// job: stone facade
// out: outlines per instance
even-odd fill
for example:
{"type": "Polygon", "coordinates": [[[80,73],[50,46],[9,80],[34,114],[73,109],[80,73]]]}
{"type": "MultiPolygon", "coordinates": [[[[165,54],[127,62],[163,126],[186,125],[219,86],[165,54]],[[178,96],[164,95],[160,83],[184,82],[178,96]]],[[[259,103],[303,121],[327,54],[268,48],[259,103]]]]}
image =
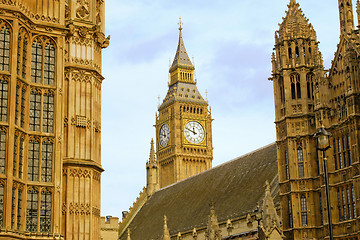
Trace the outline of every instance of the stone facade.
{"type": "Polygon", "coordinates": [[[118,238],[119,222],[119,218],[117,217],[107,216],[105,217],[101,217],[101,228],[100,226],[101,232],[101,240],[117,240],[118,238]]]}
{"type": "MultiPolygon", "coordinates": [[[[275,49],[272,59],[273,68],[271,77],[274,87],[279,176],[282,216],[284,233],[288,239],[324,239],[329,236],[328,228],[329,224],[327,211],[330,207],[334,238],[339,239],[358,239],[360,233],[358,220],[359,212],[359,173],[359,107],[360,85],[359,63],[360,39],[359,30],[354,27],[352,0],[338,0],[340,19],[340,40],[330,70],[324,70],[322,56],[319,50],[315,30],[304,15],[299,5],[295,0],[291,0],[285,17],[280,25],[280,29],[275,33],[275,49]],[[321,152],[317,152],[317,145],[313,135],[323,125],[332,135],[330,140],[331,149],[327,151],[327,158],[330,192],[330,206],[327,206],[325,190],[324,165],[321,152]]],[[[357,0],[359,20],[360,4],[357,0]]]]}
{"type": "Polygon", "coordinates": [[[5,0],[0,3],[0,81],[1,87],[0,116],[0,239],[100,239],[100,182],[102,169],[101,164],[101,86],[103,79],[101,75],[101,50],[109,45],[109,39],[104,36],[104,0],[81,0],[77,1],[57,0],[5,0]]]}

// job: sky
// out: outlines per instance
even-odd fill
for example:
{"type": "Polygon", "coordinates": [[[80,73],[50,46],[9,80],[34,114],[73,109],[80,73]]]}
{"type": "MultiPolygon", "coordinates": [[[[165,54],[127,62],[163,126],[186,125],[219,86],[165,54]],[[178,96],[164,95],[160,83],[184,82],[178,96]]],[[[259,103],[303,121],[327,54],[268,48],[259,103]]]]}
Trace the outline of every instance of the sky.
{"type": "MultiPolygon", "coordinates": [[[[146,162],[149,158],[151,137],[155,139],[155,116],[159,102],[158,97],[162,100],[167,94],[169,62],[174,58],[178,41],[178,21],[181,16],[183,24],[183,36],[186,49],[196,68],[197,86],[203,97],[207,98],[212,110],[214,159],[213,166],[215,166],[255,150],[276,140],[274,118],[273,84],[268,79],[271,75],[271,55],[274,45],[274,34],[286,12],[288,0],[106,0],[106,35],[111,35],[111,42],[109,47],[103,51],[103,74],[105,78],[102,87],[102,165],[105,170],[102,174],[102,216],[112,215],[121,218],[122,211],[127,211],[146,184],[146,162]]],[[[325,68],[329,68],[339,39],[339,18],[336,0],[298,0],[302,9],[316,30],[320,49],[323,55],[325,68]]]]}

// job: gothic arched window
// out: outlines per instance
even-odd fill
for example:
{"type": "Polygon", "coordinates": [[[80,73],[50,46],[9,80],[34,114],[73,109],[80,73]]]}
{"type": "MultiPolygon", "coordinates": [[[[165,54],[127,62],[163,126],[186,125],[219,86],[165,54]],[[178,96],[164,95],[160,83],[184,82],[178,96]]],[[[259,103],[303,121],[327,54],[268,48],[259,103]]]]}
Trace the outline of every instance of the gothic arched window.
{"type": "Polygon", "coordinates": [[[292,99],[296,99],[296,94],[295,83],[294,76],[292,76],[290,77],[291,83],[291,93],[292,99]]]}
{"type": "Polygon", "coordinates": [[[293,226],[293,220],[292,207],[291,198],[289,195],[288,200],[288,206],[289,220],[288,218],[289,222],[289,228],[292,228],[293,226]]]}
{"type": "Polygon", "coordinates": [[[21,77],[25,79],[26,77],[27,58],[27,54],[28,38],[26,33],[24,29],[21,29],[19,34],[18,41],[17,63],[17,74],[20,75],[21,75],[21,77]]]}
{"type": "Polygon", "coordinates": [[[295,49],[296,58],[298,58],[300,55],[299,51],[299,47],[297,45],[295,49]]]}
{"type": "Polygon", "coordinates": [[[21,226],[21,222],[22,210],[22,206],[21,208],[22,202],[22,191],[23,193],[22,189],[18,189],[18,198],[17,213],[17,229],[20,230],[21,226]]]}
{"type": "Polygon", "coordinates": [[[279,83],[280,97],[281,103],[284,104],[285,102],[285,95],[284,86],[284,82],[283,77],[280,77],[279,79],[279,83]]]}
{"type": "Polygon", "coordinates": [[[305,195],[302,195],[301,198],[301,214],[302,226],[306,226],[308,225],[307,214],[307,204],[305,195]]]}
{"type": "Polygon", "coordinates": [[[31,72],[31,81],[35,83],[42,83],[46,85],[55,85],[55,47],[53,43],[49,40],[45,39],[37,39],[32,43],[31,72]]]}
{"type": "Polygon", "coordinates": [[[30,104],[29,125],[29,129],[32,131],[40,132],[41,111],[41,92],[36,90],[35,90],[30,93],[30,104]]]}
{"type": "Polygon", "coordinates": [[[302,178],[304,177],[304,165],[303,154],[303,150],[301,146],[299,146],[297,150],[298,163],[299,177],[302,178]]]}
{"type": "Polygon", "coordinates": [[[299,75],[296,74],[296,84],[297,98],[300,99],[301,97],[301,90],[300,79],[299,75]]]}
{"type": "Polygon", "coordinates": [[[54,95],[50,92],[43,94],[43,125],[43,132],[53,133],[54,115],[54,95]]]}
{"type": "Polygon", "coordinates": [[[307,97],[310,99],[314,99],[314,91],[313,93],[314,87],[313,79],[314,75],[312,73],[308,73],[310,74],[307,74],[307,97]]]}
{"type": "Polygon", "coordinates": [[[0,71],[9,71],[10,55],[10,37],[11,39],[9,28],[5,23],[1,28],[0,33],[0,71]]]}
{"type": "Polygon", "coordinates": [[[290,60],[292,57],[292,50],[290,46],[288,49],[288,54],[290,60]]]}
{"type": "Polygon", "coordinates": [[[289,168],[288,153],[289,152],[285,151],[285,157],[284,155],[285,159],[285,174],[286,180],[289,180],[290,179],[289,168]]]}

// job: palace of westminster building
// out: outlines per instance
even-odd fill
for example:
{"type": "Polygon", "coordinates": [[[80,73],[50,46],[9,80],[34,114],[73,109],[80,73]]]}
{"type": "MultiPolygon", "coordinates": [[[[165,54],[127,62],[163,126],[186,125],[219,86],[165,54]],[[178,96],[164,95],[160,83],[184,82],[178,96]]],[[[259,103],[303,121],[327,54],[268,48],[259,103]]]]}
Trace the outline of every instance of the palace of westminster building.
{"type": "MultiPolygon", "coordinates": [[[[328,239],[329,231],[328,212],[330,208],[334,239],[359,239],[360,231],[360,33],[354,22],[352,0],[338,0],[340,20],[340,40],[330,69],[325,71],[315,31],[295,0],[290,0],[286,14],[275,36],[275,45],[272,57],[272,74],[270,78],[274,85],[276,142],[253,152],[212,168],[213,151],[212,140],[212,118],[208,103],[201,95],[196,85],[195,68],[189,58],[184,44],[181,24],[177,51],[170,69],[170,80],[167,95],[160,106],[155,120],[156,140],[151,142],[150,157],[146,165],[147,185],[119,223],[112,218],[105,221],[100,216],[101,158],[101,119],[102,49],[109,45],[109,37],[105,37],[104,0],[1,0],[0,5],[0,239],[67,239],[109,240],[113,239],[140,240],[160,239],[165,240],[184,239],[212,240],[225,239],[328,239]],[[331,148],[327,152],[330,207],[326,200],[324,170],[322,155],[318,153],[314,134],[322,125],[331,133],[331,148]]],[[[360,20],[360,2],[357,0],[357,15],[360,20]]]]}

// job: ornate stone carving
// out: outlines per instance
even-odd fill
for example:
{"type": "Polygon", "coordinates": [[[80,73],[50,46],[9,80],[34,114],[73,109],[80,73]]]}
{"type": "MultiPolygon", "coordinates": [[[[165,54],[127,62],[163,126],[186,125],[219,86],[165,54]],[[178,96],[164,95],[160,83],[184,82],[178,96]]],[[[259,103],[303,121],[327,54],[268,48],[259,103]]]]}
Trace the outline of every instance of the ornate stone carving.
{"type": "Polygon", "coordinates": [[[76,10],[76,17],[80,18],[81,19],[88,19],[90,14],[89,7],[90,9],[90,5],[88,0],[77,0],[78,8],[76,10]]]}

